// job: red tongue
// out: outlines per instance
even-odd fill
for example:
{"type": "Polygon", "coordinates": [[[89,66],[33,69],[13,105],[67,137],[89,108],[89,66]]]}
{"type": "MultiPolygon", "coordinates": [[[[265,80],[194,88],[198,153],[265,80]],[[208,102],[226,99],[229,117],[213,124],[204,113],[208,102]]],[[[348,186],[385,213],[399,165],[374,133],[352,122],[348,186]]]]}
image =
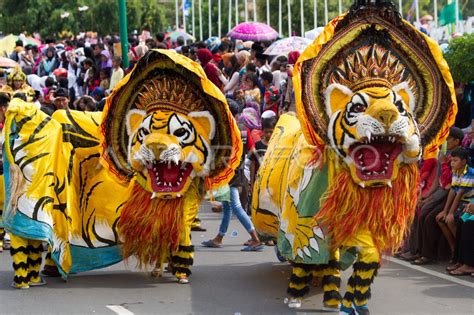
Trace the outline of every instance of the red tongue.
{"type": "Polygon", "coordinates": [[[382,160],[386,160],[380,156],[385,153],[381,150],[373,146],[377,151],[374,151],[374,149],[364,148],[359,149],[357,153],[358,155],[363,154],[364,156],[363,160],[367,171],[378,171],[382,170],[383,166],[382,160]]]}
{"type": "Polygon", "coordinates": [[[175,165],[172,162],[171,166],[166,165],[162,165],[164,166],[158,168],[158,171],[160,180],[164,181],[165,182],[169,182],[173,183],[177,182],[179,178],[180,172],[179,166],[175,165]]]}

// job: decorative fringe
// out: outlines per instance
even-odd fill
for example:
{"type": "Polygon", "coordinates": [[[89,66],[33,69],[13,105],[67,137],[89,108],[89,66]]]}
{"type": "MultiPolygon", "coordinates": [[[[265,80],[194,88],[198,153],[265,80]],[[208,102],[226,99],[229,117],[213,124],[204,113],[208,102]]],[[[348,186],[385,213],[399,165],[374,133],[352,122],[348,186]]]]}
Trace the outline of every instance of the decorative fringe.
{"type": "Polygon", "coordinates": [[[316,224],[324,228],[327,234],[331,239],[331,247],[336,248],[340,247],[361,229],[368,229],[372,234],[373,240],[379,253],[386,251],[394,252],[399,247],[413,220],[417,199],[417,188],[419,180],[417,164],[412,164],[401,167],[396,180],[392,184],[394,188],[386,187],[362,188],[354,183],[349,173],[343,170],[338,173],[321,201],[321,208],[314,218],[316,224]]]}
{"type": "Polygon", "coordinates": [[[123,242],[123,254],[126,258],[132,255],[136,256],[139,268],[166,263],[171,257],[171,253],[178,249],[183,222],[183,208],[184,202],[183,198],[169,199],[161,199],[157,198],[151,199],[151,193],[145,190],[138,184],[134,184],[133,191],[130,199],[124,207],[118,222],[118,229],[123,242]]]}
{"type": "Polygon", "coordinates": [[[6,210],[7,214],[9,211],[9,216],[13,216],[16,212],[18,203],[18,199],[25,193],[27,188],[25,179],[24,179],[22,171],[18,165],[12,163],[9,168],[10,176],[10,181],[9,185],[10,193],[10,198],[9,198],[6,210]]]}

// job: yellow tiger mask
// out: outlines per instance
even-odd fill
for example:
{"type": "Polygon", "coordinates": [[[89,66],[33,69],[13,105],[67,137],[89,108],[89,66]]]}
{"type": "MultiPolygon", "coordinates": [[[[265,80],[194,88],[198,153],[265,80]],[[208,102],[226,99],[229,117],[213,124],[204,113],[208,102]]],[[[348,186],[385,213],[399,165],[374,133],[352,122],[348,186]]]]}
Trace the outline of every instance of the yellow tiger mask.
{"type": "Polygon", "coordinates": [[[186,115],[171,111],[155,111],[149,114],[142,110],[131,110],[128,115],[127,124],[127,130],[129,137],[129,162],[133,169],[139,173],[138,182],[148,191],[153,193],[152,198],[174,198],[182,196],[187,190],[194,177],[204,177],[209,174],[212,158],[211,142],[215,133],[215,120],[208,111],[192,112],[186,115]]]}
{"type": "Polygon", "coordinates": [[[400,165],[412,163],[418,160],[421,155],[420,137],[417,124],[413,118],[413,112],[414,96],[406,83],[398,84],[392,88],[378,86],[352,91],[349,87],[334,83],[329,86],[326,91],[326,109],[329,119],[328,136],[331,145],[349,168],[353,180],[361,186],[377,186],[386,185],[391,186],[392,181],[396,179],[400,165]]]}

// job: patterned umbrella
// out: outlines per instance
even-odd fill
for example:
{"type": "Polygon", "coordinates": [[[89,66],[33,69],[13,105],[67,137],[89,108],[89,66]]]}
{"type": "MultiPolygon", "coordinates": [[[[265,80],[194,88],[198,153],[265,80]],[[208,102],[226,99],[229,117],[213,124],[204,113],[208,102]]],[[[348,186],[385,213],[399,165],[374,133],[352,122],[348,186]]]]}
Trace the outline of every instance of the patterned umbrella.
{"type": "Polygon", "coordinates": [[[0,57],[0,67],[3,68],[14,68],[18,65],[14,60],[4,57],[0,57]]]}
{"type": "Polygon", "coordinates": [[[308,39],[296,36],[292,36],[294,37],[285,38],[275,42],[268,47],[263,54],[269,55],[273,55],[277,56],[282,55],[288,55],[289,52],[294,51],[298,51],[302,52],[308,46],[313,42],[308,39]]]}
{"type": "Polygon", "coordinates": [[[248,41],[249,40],[254,41],[258,41],[275,40],[279,36],[278,32],[268,25],[263,23],[253,22],[245,22],[239,24],[232,29],[227,35],[233,39],[240,39],[244,41],[248,41]]]}
{"type": "Polygon", "coordinates": [[[183,30],[182,29],[178,29],[168,34],[167,36],[169,39],[170,37],[173,42],[176,42],[178,37],[182,36],[183,37],[185,41],[195,41],[195,38],[191,35],[187,33],[183,30]]]}

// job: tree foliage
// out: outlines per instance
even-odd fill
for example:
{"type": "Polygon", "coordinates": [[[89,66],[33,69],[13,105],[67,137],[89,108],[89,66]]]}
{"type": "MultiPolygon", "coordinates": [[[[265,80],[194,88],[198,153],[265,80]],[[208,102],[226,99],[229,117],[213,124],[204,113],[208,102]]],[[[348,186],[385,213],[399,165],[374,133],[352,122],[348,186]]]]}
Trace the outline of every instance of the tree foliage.
{"type": "Polygon", "coordinates": [[[454,80],[458,82],[467,83],[474,81],[474,33],[467,35],[454,39],[449,42],[448,50],[445,54],[445,58],[447,61],[451,71],[454,80]]]}
{"type": "MultiPolygon", "coordinates": [[[[29,33],[38,32],[44,36],[54,36],[67,30],[75,34],[81,31],[95,31],[102,35],[114,33],[118,33],[119,25],[117,0],[97,0],[93,1],[69,0],[0,0],[0,6],[1,10],[0,29],[4,34],[25,32],[29,33]],[[85,5],[90,6],[88,10],[80,12],[78,8],[85,5]],[[69,12],[69,17],[61,18],[61,14],[69,12]]],[[[127,0],[128,31],[146,28],[154,32],[165,29],[169,23],[166,19],[166,10],[170,10],[164,4],[156,1],[140,0],[127,0]]]]}

